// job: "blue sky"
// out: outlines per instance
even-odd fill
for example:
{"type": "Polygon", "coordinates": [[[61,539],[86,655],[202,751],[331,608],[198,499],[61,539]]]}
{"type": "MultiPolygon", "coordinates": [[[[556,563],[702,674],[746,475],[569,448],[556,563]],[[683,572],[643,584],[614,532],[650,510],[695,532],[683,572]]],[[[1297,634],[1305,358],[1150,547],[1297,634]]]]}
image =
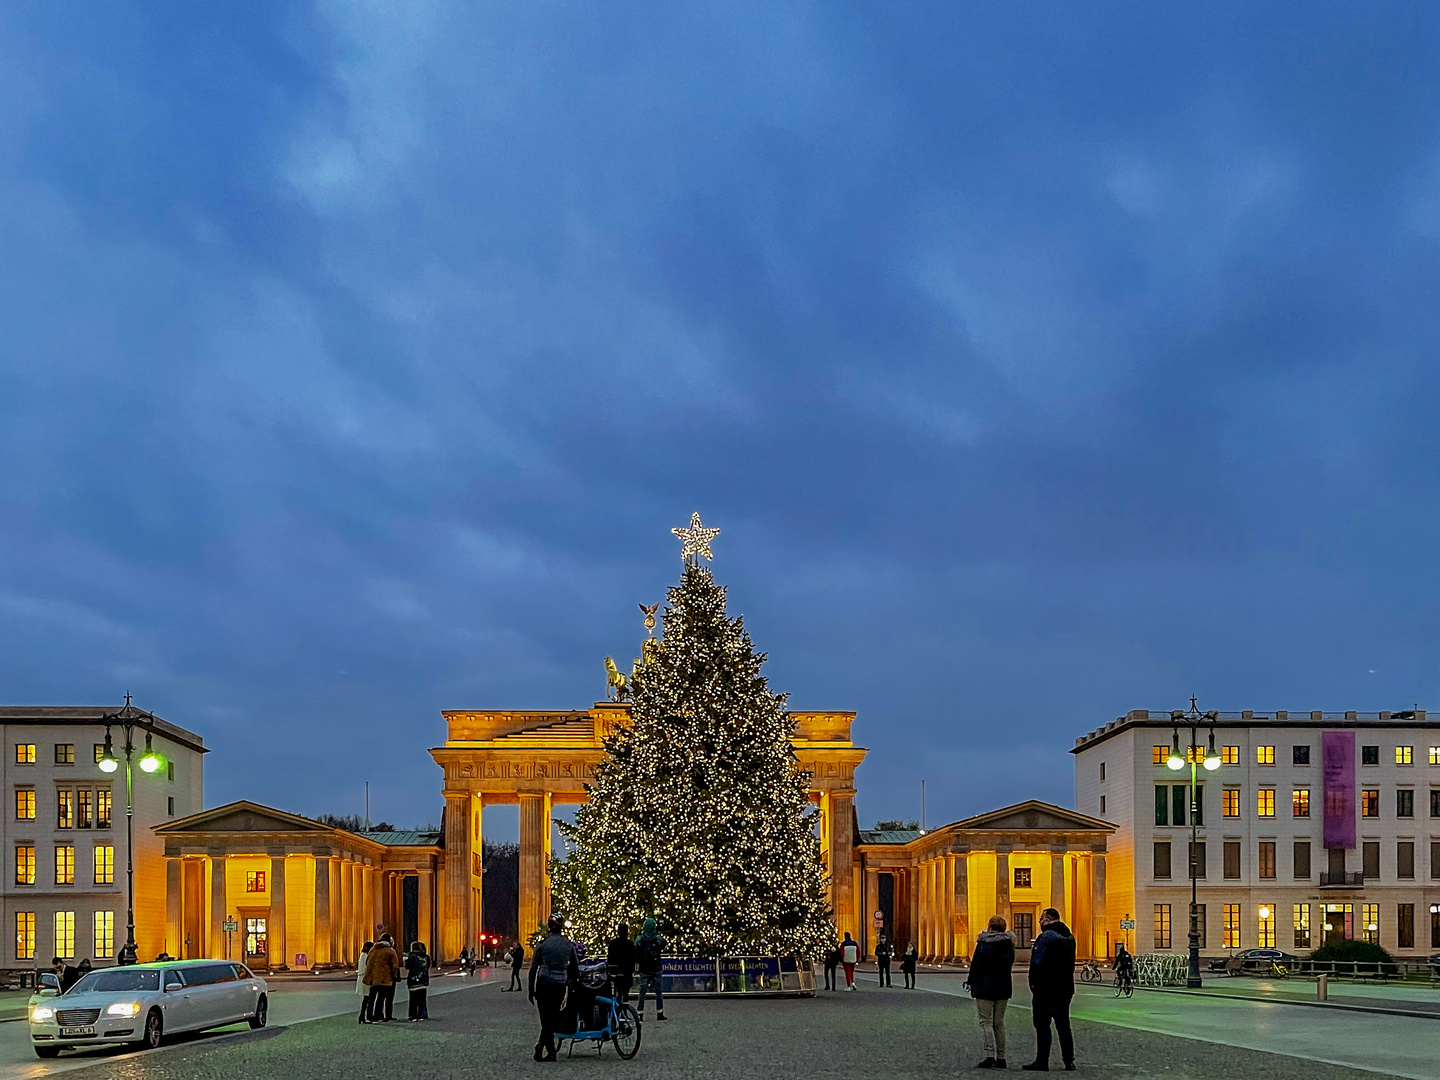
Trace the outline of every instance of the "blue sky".
{"type": "Polygon", "coordinates": [[[107,703],[124,693],[208,739],[207,800],[249,797],[304,813],[358,810],[367,778],[376,814],[407,825],[438,818],[441,708],[574,708],[603,696],[603,656],[629,660],[643,633],[635,603],[659,601],[680,570],[672,528],[697,510],[721,529],[714,567],[794,707],[858,710],[861,821],[916,813],[924,777],[932,824],[1032,796],[1070,802],[1072,738],[1130,708],[1331,709],[1438,708],[1436,362],[1440,304],[1440,13],[1433,5],[254,4],[6,4],[0,16],[0,698],[11,703],[107,703]]]}

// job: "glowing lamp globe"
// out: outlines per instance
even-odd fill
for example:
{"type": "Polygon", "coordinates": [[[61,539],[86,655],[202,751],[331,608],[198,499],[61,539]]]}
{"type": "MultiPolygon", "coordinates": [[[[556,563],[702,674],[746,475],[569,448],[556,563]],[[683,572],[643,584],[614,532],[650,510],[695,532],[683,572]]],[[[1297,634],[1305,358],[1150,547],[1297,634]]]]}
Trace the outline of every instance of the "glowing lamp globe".
{"type": "Polygon", "coordinates": [[[118,762],[113,756],[107,755],[98,762],[98,766],[101,771],[107,773],[112,773],[116,771],[118,767],[118,762]]]}
{"type": "Polygon", "coordinates": [[[142,771],[148,773],[154,773],[161,767],[162,759],[153,749],[151,735],[147,733],[144,753],[141,757],[139,763],[142,771]]]}
{"type": "Polygon", "coordinates": [[[1166,762],[1167,767],[1173,771],[1178,771],[1184,768],[1185,764],[1184,758],[1176,751],[1172,751],[1166,762]]]}

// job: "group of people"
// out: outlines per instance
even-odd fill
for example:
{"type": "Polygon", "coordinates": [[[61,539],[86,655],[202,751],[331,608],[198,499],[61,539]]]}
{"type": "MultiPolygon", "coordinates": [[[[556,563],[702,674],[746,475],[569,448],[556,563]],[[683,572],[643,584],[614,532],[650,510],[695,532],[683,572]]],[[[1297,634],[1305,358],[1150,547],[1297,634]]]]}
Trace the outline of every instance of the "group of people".
{"type": "MultiPolygon", "coordinates": [[[[842,939],[824,956],[824,989],[838,991],[837,970],[843,970],[847,991],[855,991],[854,972],[860,957],[860,948],[847,931],[842,939]]],[[[896,950],[883,933],[878,938],[875,949],[879,983],[880,987],[891,987],[891,964],[896,950]]],[[[913,942],[907,944],[901,952],[901,968],[905,988],[915,988],[918,951],[913,942]]]]}
{"type": "MultiPolygon", "coordinates": [[[[1026,1071],[1048,1071],[1052,1047],[1052,1023],[1059,1040],[1064,1069],[1075,1070],[1074,1049],[1069,1014],[1070,1003],[1074,995],[1075,939],[1055,908],[1044,908],[1039,917],[1041,932],[1032,944],[1028,978],[1032,999],[1032,1019],[1036,1032],[1036,1060],[1021,1067],[1026,1071]]],[[[977,936],[966,985],[976,1004],[986,1058],[978,1063],[978,1068],[1006,1068],[1007,1039],[1004,1015],[1013,991],[1012,973],[1016,951],[1004,916],[991,916],[986,930],[977,936]]]]}
{"type": "Polygon", "coordinates": [[[393,1007],[396,983],[404,976],[409,996],[408,1022],[428,1021],[428,991],[431,961],[423,942],[416,941],[402,958],[395,947],[391,935],[382,934],[378,942],[365,941],[357,966],[356,992],[363,995],[358,1021],[361,1025],[393,1021],[393,1007]]]}

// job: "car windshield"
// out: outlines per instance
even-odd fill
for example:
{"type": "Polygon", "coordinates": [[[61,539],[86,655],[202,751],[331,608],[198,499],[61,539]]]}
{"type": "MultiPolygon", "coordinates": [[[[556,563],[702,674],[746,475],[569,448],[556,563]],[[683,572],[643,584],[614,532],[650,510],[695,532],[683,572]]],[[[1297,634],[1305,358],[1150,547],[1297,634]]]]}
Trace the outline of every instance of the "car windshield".
{"type": "Polygon", "coordinates": [[[67,993],[74,994],[97,992],[127,992],[154,991],[159,989],[159,970],[138,970],[128,969],[113,969],[93,972],[76,983],[67,993]]]}

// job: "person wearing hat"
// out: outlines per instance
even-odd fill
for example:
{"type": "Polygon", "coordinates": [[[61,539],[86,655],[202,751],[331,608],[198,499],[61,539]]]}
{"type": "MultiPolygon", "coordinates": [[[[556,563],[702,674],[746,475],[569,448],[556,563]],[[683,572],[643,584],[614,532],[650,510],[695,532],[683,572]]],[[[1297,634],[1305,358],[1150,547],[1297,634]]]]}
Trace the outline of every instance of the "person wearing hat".
{"type": "Polygon", "coordinates": [[[556,1061],[555,1033],[563,1010],[567,989],[573,983],[578,983],[579,972],[575,946],[564,934],[564,919],[553,913],[548,920],[548,935],[534,951],[529,978],[529,1000],[537,1006],[541,1026],[540,1037],[534,1052],[534,1061],[556,1061]]]}
{"type": "Polygon", "coordinates": [[[643,921],[641,933],[635,944],[635,958],[639,976],[638,1017],[643,1020],[647,993],[654,992],[658,1021],[666,1020],[661,986],[664,940],[658,933],[655,920],[648,917],[643,921]]]}

